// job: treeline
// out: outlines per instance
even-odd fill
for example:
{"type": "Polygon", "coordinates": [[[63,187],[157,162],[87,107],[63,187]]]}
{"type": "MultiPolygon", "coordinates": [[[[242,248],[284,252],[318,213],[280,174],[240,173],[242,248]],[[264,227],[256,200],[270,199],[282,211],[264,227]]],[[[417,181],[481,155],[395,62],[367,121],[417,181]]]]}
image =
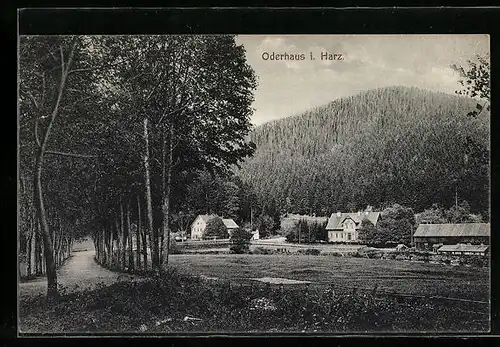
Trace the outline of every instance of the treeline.
{"type": "Polygon", "coordinates": [[[477,112],[471,117],[470,112],[481,106],[476,100],[462,96],[457,96],[404,87],[391,87],[364,92],[354,96],[340,99],[300,115],[271,122],[258,127],[249,135],[257,148],[254,156],[246,161],[238,174],[242,180],[253,185],[257,199],[267,206],[277,206],[281,213],[315,214],[325,216],[338,210],[352,212],[369,204],[380,210],[394,203],[412,207],[416,211],[422,211],[432,201],[448,207],[457,199],[469,201],[472,212],[481,214],[487,219],[489,215],[489,111],[477,112]]]}
{"type": "MultiPolygon", "coordinates": [[[[32,216],[43,246],[47,273],[49,297],[57,296],[56,252],[55,247],[58,229],[65,235],[91,235],[96,244],[98,262],[123,269],[146,268],[161,271],[168,263],[170,232],[173,224],[186,224],[189,218],[185,217],[189,183],[202,171],[224,178],[230,176],[231,169],[254,151],[254,146],[246,140],[251,127],[249,120],[256,82],[254,72],[247,63],[243,47],[237,45],[232,35],[212,36],[169,36],[66,36],[20,37],[20,177],[23,182],[34,182],[20,194],[20,205],[27,208],[21,212],[20,234],[26,239],[32,227],[27,216],[32,216]]],[[[230,202],[225,202],[228,214],[234,212],[230,202]]]]}

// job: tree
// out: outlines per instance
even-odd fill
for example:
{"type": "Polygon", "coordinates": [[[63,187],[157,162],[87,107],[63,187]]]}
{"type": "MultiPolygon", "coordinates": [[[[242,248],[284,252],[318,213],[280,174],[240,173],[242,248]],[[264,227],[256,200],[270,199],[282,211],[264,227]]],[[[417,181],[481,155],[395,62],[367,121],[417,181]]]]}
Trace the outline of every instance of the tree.
{"type": "Polygon", "coordinates": [[[453,206],[449,209],[445,211],[446,218],[449,223],[467,223],[482,222],[482,219],[480,215],[476,215],[471,213],[469,204],[465,201],[463,201],[458,206],[453,206]]]}
{"type": "MultiPolygon", "coordinates": [[[[20,101],[19,99],[21,117],[24,123],[21,127],[29,123],[33,124],[33,151],[35,164],[33,173],[34,189],[34,205],[42,236],[47,280],[47,298],[51,299],[58,296],[56,266],[58,248],[54,249],[54,243],[47,208],[50,204],[46,199],[44,192],[44,182],[46,157],[50,155],[74,158],[92,158],[92,155],[63,152],[53,146],[60,145],[61,137],[53,136],[64,127],[67,132],[70,128],[66,125],[72,125],[71,120],[59,121],[61,114],[67,114],[76,115],[75,106],[83,101],[76,96],[85,93],[89,84],[88,75],[89,68],[86,64],[85,42],[78,36],[60,37],[49,36],[45,37],[23,37],[20,41],[20,101]]],[[[71,135],[67,137],[73,139],[71,135]]]]}
{"type": "Polygon", "coordinates": [[[428,224],[434,224],[447,223],[448,221],[447,216],[446,218],[445,213],[442,208],[438,208],[440,207],[436,204],[433,204],[432,207],[425,210],[416,216],[416,225],[423,223],[428,224]]]}
{"type": "Polygon", "coordinates": [[[409,245],[411,242],[411,238],[415,228],[415,218],[413,210],[410,208],[405,207],[398,204],[393,204],[392,206],[385,209],[381,212],[380,220],[377,226],[377,231],[375,241],[380,244],[391,242],[401,243],[409,245]]]}
{"type": "Polygon", "coordinates": [[[249,249],[250,241],[252,237],[252,233],[246,230],[241,228],[236,228],[232,233],[230,240],[230,252],[238,254],[248,253],[249,249]]]}
{"type": "Polygon", "coordinates": [[[476,60],[468,60],[468,67],[464,67],[453,64],[451,67],[456,71],[457,71],[462,79],[458,82],[464,87],[464,89],[456,91],[457,94],[464,95],[474,98],[478,98],[484,102],[483,104],[477,104],[476,110],[470,112],[469,116],[477,117],[485,108],[488,112],[490,109],[489,103],[491,86],[490,77],[490,59],[489,55],[484,56],[480,55],[476,55],[476,60]]]}
{"type": "MultiPolygon", "coordinates": [[[[491,88],[490,73],[490,59],[489,55],[483,56],[478,54],[475,61],[468,59],[468,67],[452,65],[452,68],[456,70],[462,78],[459,82],[464,88],[456,91],[457,94],[464,95],[474,98],[478,101],[475,110],[470,111],[467,115],[473,118],[477,118],[485,113],[490,111],[490,92],[491,88]]],[[[473,172],[472,177],[484,176],[488,177],[488,173],[490,152],[488,145],[473,137],[470,130],[465,137],[465,144],[466,152],[463,157],[463,164],[466,171],[473,172]]],[[[485,200],[489,190],[488,182],[480,182],[476,186],[476,190],[480,193],[481,198],[485,200]]],[[[485,208],[481,210],[489,219],[489,210],[485,208]]],[[[456,199],[458,198],[456,193],[456,199]]]]}
{"type": "MultiPolygon", "coordinates": [[[[147,118],[148,129],[143,141],[148,143],[150,150],[147,160],[150,179],[145,181],[150,185],[153,222],[152,237],[153,249],[159,242],[163,245],[160,249],[161,267],[168,265],[168,248],[172,215],[178,207],[171,195],[183,190],[176,184],[185,172],[205,169],[212,173],[229,174],[231,168],[253,152],[254,146],[245,139],[251,127],[249,120],[256,82],[254,72],[246,62],[243,46],[236,46],[234,36],[170,35],[166,36],[128,37],[108,40],[107,45],[113,60],[116,64],[113,86],[118,85],[118,100],[135,124],[147,118]],[[161,235],[156,234],[158,229],[162,230],[161,235]]],[[[235,201],[231,200],[227,207],[230,214],[234,214],[235,201]]],[[[156,250],[153,254],[153,267],[160,267],[156,250]]]]}
{"type": "Polygon", "coordinates": [[[212,217],[214,218],[209,219],[206,225],[205,231],[204,231],[203,235],[203,239],[218,238],[219,238],[223,239],[228,238],[229,234],[226,227],[221,218],[217,217],[212,217]]]}
{"type": "Polygon", "coordinates": [[[327,223],[327,221],[322,223],[315,221],[310,224],[312,238],[312,242],[323,241],[328,241],[328,233],[326,229],[327,223]]]}
{"type": "Polygon", "coordinates": [[[256,223],[255,223],[261,237],[265,237],[269,235],[274,229],[274,222],[273,218],[267,215],[263,214],[257,218],[256,223]]]}
{"type": "Polygon", "coordinates": [[[361,242],[368,244],[373,244],[376,237],[377,231],[377,230],[375,226],[369,219],[365,218],[361,221],[361,226],[359,230],[358,237],[361,242]]]}

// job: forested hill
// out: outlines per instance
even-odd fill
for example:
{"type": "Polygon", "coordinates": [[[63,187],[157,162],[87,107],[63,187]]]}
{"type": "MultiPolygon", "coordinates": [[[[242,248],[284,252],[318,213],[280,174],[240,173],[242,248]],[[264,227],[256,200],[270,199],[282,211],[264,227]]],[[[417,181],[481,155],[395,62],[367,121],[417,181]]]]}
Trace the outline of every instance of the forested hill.
{"type": "Polygon", "coordinates": [[[407,87],[389,87],[364,92],[350,97],[339,99],[299,115],[270,122],[256,128],[250,136],[257,147],[254,157],[247,160],[238,173],[242,180],[252,184],[259,200],[265,205],[273,205],[284,212],[327,214],[338,209],[351,210],[364,207],[369,204],[378,207],[394,202],[406,205],[418,211],[435,203],[448,207],[455,202],[455,189],[459,200],[467,200],[474,211],[485,214],[488,204],[489,113],[483,112],[476,119],[467,115],[478,103],[473,99],[407,87]]]}

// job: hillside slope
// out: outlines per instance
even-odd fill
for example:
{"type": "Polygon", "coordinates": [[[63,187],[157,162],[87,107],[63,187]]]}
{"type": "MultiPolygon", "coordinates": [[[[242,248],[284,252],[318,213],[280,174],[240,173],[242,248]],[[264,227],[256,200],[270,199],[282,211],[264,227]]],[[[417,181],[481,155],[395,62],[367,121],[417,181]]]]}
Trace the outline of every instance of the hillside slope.
{"type": "Polygon", "coordinates": [[[336,210],[353,210],[369,204],[379,208],[388,203],[396,202],[421,210],[436,202],[448,208],[455,200],[455,192],[460,200],[467,200],[474,211],[485,214],[488,209],[489,123],[489,114],[484,113],[478,118],[467,117],[467,113],[476,106],[476,101],[472,99],[407,87],[389,87],[364,92],[350,97],[339,99],[296,116],[270,122],[256,128],[250,137],[257,147],[254,157],[247,160],[238,172],[242,180],[252,184],[259,199],[267,205],[273,205],[285,212],[326,214],[336,210]],[[474,146],[466,146],[467,141],[472,142],[474,146]]]}

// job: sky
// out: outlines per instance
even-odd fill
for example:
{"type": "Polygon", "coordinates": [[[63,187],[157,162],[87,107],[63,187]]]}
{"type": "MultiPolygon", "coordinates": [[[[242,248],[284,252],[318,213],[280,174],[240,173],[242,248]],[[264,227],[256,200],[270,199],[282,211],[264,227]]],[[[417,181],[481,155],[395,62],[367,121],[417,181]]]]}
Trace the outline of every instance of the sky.
{"type": "Polygon", "coordinates": [[[453,94],[460,86],[458,72],[451,68],[452,64],[466,66],[467,60],[475,58],[476,54],[489,54],[489,35],[238,35],[237,43],[243,45],[246,51],[247,61],[255,70],[258,81],[253,107],[255,111],[251,120],[254,125],[259,125],[269,121],[299,114],[310,108],[323,105],[338,98],[353,95],[365,90],[396,85],[416,87],[453,94]],[[280,54],[304,54],[305,60],[271,60],[270,56],[274,52],[280,54]],[[342,55],[342,60],[321,60],[321,52],[342,55]],[[310,59],[311,53],[315,60],[310,59]]]}

